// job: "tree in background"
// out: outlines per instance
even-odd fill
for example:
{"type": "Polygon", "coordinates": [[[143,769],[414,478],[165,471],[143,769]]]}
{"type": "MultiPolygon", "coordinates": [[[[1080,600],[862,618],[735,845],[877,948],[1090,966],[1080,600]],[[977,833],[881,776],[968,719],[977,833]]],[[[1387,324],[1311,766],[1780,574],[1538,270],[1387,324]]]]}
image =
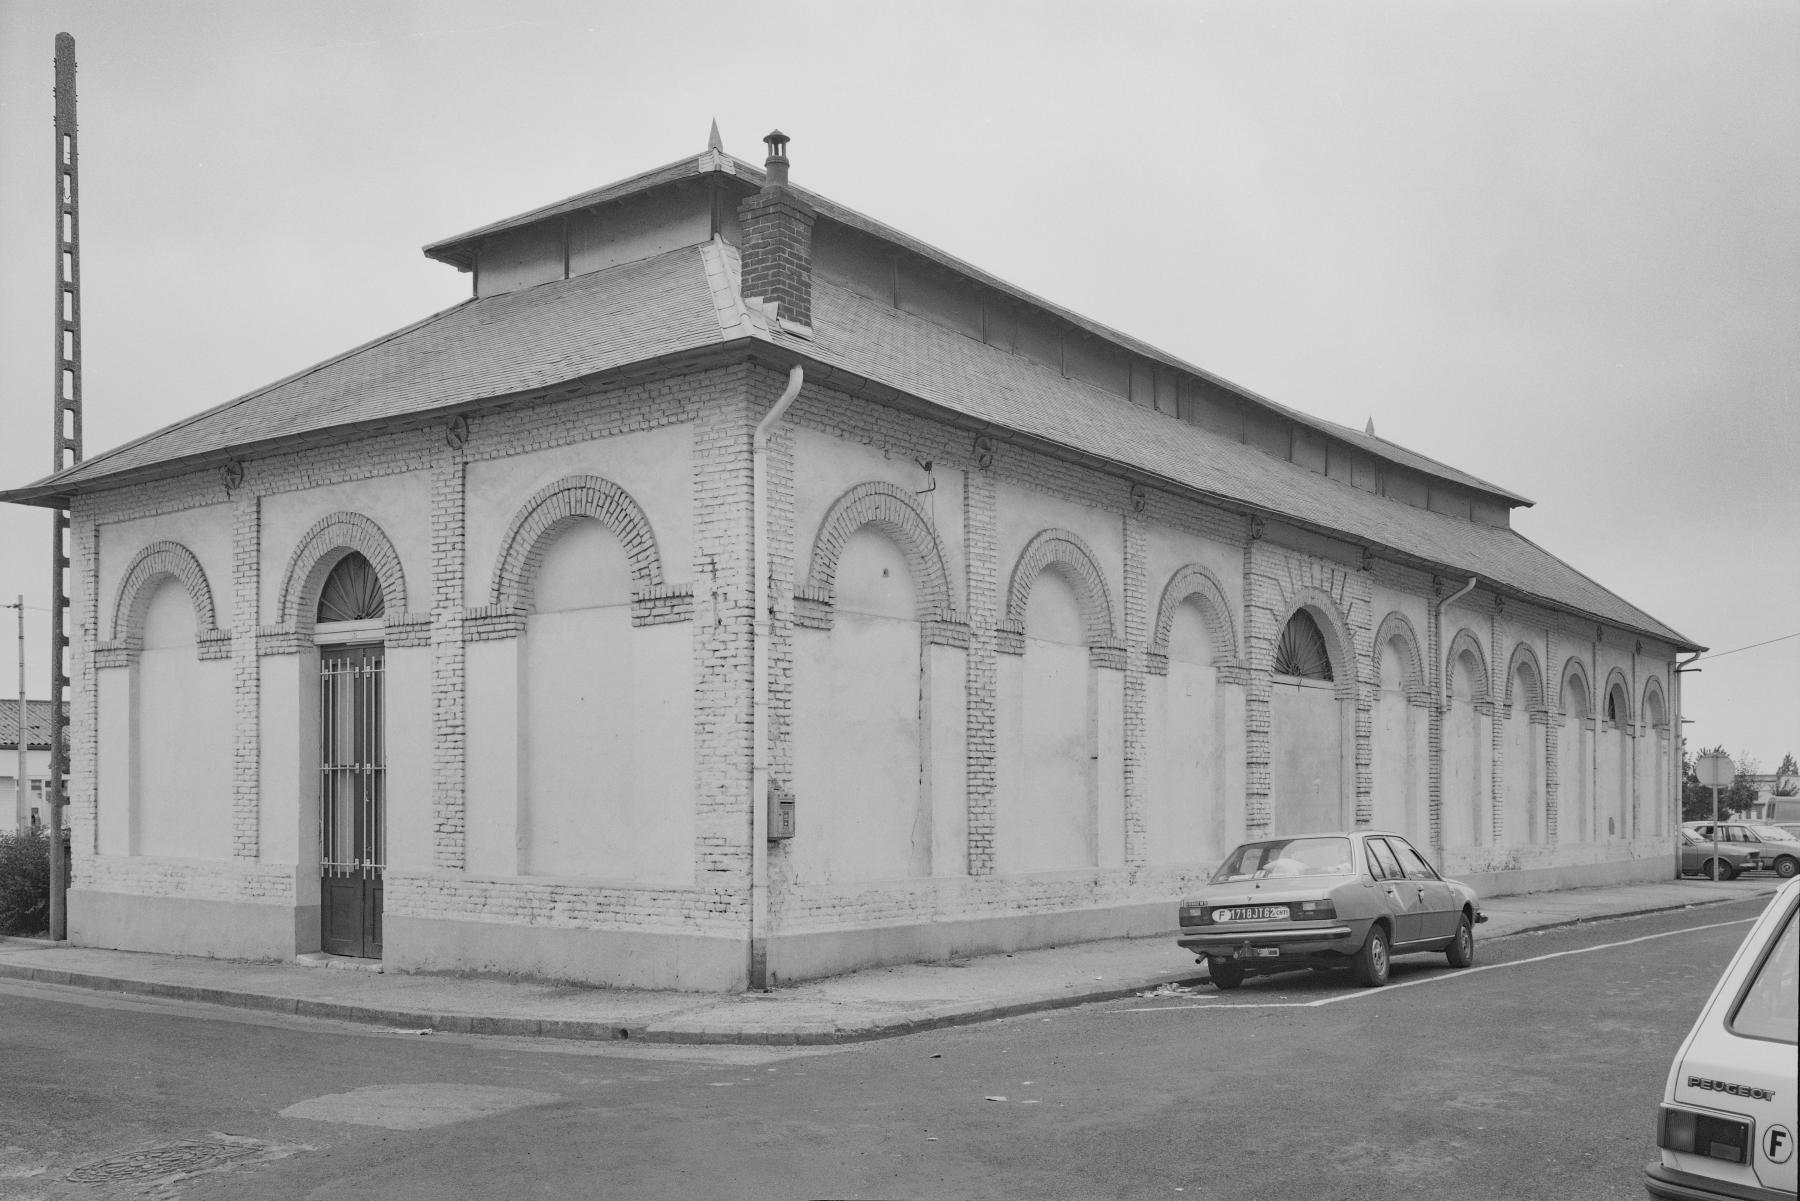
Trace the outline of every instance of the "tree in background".
{"type": "MultiPolygon", "coordinates": [[[[1721,788],[1718,795],[1719,816],[1723,818],[1750,811],[1759,794],[1751,777],[1758,773],[1761,764],[1752,756],[1741,753],[1734,760],[1735,776],[1730,786],[1721,788]]],[[[1710,820],[1713,814],[1713,789],[1699,782],[1695,774],[1695,757],[1689,757],[1684,750],[1683,758],[1682,817],[1684,821],[1710,820]]],[[[1725,754],[1722,746],[1703,748],[1699,755],[1725,754]]]]}
{"type": "Polygon", "coordinates": [[[1795,757],[1791,752],[1785,754],[1777,771],[1774,791],[1776,796],[1789,797],[1800,795],[1800,767],[1796,766],[1795,757]]]}

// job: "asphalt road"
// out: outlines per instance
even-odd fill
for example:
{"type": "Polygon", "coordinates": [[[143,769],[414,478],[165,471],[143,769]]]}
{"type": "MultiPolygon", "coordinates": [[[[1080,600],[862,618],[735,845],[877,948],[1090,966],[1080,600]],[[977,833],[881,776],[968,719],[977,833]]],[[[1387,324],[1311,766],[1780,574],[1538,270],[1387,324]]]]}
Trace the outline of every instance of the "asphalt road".
{"type": "Polygon", "coordinates": [[[1398,960],[1388,988],[1361,990],[1344,976],[1303,974],[1253,981],[1229,996],[1208,987],[832,1049],[622,1047],[407,1033],[0,982],[0,1198],[961,1198],[1641,1198],[1641,1166],[1654,1156],[1650,1124],[1673,1052],[1761,903],[1743,902],[1480,943],[1476,969],[1450,971],[1439,955],[1398,960]]]}

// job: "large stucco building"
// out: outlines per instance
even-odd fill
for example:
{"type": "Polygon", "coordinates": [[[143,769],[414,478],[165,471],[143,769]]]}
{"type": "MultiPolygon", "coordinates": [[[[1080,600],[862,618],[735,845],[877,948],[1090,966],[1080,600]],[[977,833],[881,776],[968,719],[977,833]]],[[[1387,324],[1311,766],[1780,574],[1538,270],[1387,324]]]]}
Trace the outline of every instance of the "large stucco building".
{"type": "Polygon", "coordinates": [[[621,985],[729,989],[892,961],[1169,929],[1174,900],[1244,835],[1368,824],[1399,828],[1486,893],[1667,875],[1678,771],[1675,657],[1692,643],[1509,528],[1522,497],[1379,438],[1283,408],[789,183],[783,138],[762,170],[711,147],[652,172],[430,246],[425,253],[473,276],[470,301],[5,497],[73,508],[72,939],[85,944],[258,958],[327,948],[405,969],[515,972],[621,985]]]}

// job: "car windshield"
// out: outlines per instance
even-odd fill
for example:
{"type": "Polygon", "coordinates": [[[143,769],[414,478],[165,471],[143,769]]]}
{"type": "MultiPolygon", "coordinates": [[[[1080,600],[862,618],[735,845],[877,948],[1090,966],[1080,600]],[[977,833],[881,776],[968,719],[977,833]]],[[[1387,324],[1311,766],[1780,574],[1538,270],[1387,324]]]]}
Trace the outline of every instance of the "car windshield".
{"type": "Polygon", "coordinates": [[[1305,837],[1273,840],[1243,844],[1230,853],[1211,878],[1211,883],[1225,883],[1251,879],[1352,874],[1351,841],[1343,837],[1305,837]]]}
{"type": "Polygon", "coordinates": [[[1751,823],[1748,828],[1760,838],[1769,841],[1795,841],[1795,835],[1780,826],[1771,824],[1751,823]]]}
{"type": "Polygon", "coordinates": [[[1796,1022],[1800,1015],[1800,932],[1796,932],[1796,913],[1790,912],[1772,949],[1750,979],[1731,1019],[1731,1028],[1741,1036],[1768,1039],[1791,1044],[1796,1041],[1796,1022]]]}

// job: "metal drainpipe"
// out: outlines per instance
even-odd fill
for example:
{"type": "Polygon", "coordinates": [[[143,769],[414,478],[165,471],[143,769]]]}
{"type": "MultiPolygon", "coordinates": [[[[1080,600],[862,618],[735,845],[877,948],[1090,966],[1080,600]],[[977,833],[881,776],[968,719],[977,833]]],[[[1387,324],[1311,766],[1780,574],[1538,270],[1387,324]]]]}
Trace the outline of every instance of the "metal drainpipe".
{"type": "MultiPolygon", "coordinates": [[[[1684,815],[1684,799],[1685,779],[1684,770],[1683,691],[1681,675],[1707,653],[1703,650],[1694,652],[1687,660],[1677,662],[1671,673],[1672,713],[1671,729],[1672,747],[1671,764],[1673,818],[1670,831],[1678,831],[1684,815]]],[[[1677,832],[1674,852],[1678,871],[1680,866],[1681,848],[1680,836],[1677,832]]]]}
{"type": "MultiPolygon", "coordinates": [[[[1478,577],[1471,576],[1464,587],[1440,603],[1437,613],[1438,635],[1438,658],[1442,660],[1446,650],[1443,640],[1443,614],[1445,609],[1455,602],[1468,594],[1477,586],[1478,577]]],[[[1440,677],[1440,704],[1446,708],[1449,702],[1450,676],[1441,661],[1435,668],[1443,673],[1440,677]]]]}
{"type": "Polygon", "coordinates": [[[753,739],[751,792],[752,820],[749,987],[754,990],[767,990],[768,894],[767,874],[768,868],[769,709],[768,692],[770,636],[767,533],[768,509],[766,462],[770,432],[799,394],[804,380],[804,369],[797,364],[791,368],[785,390],[757,425],[753,438],[752,480],[753,494],[753,698],[753,739]]]}

